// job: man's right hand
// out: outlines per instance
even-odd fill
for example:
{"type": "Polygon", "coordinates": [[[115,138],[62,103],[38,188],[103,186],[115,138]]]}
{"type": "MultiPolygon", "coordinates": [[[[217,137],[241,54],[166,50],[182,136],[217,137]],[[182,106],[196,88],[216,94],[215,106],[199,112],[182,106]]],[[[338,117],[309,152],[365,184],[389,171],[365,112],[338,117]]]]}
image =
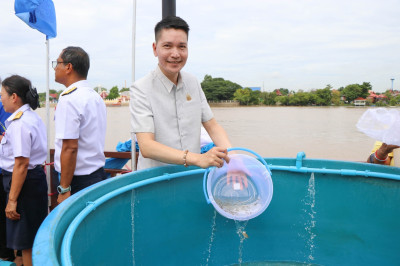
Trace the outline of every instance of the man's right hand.
{"type": "Polygon", "coordinates": [[[219,168],[223,166],[224,162],[224,160],[228,162],[229,162],[229,159],[227,149],[219,147],[213,147],[212,149],[205,153],[200,155],[200,157],[199,161],[197,165],[202,168],[207,168],[213,166],[215,166],[219,168]]]}

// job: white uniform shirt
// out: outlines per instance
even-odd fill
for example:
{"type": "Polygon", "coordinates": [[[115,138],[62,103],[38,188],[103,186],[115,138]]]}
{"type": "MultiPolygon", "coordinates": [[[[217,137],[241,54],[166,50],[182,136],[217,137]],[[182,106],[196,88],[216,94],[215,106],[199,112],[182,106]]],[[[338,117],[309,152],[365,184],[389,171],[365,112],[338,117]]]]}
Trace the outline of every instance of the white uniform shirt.
{"type": "Polygon", "coordinates": [[[73,175],[87,175],[92,173],[105,165],[104,149],[106,129],[106,107],[104,102],[100,95],[91,88],[86,80],[81,80],[71,85],[63,91],[59,98],[55,113],[55,154],[54,163],[56,171],[61,172],[61,166],[60,157],[62,145],[64,139],[78,139],[78,147],[76,167],[73,175]]]}
{"type": "Polygon", "coordinates": [[[207,145],[213,142],[211,138],[208,133],[202,125],[201,130],[200,145],[201,149],[202,147],[207,145]]]}
{"type": "Polygon", "coordinates": [[[0,150],[0,168],[10,172],[13,172],[16,157],[20,157],[29,158],[29,162],[28,169],[32,169],[39,165],[43,164],[45,162],[47,155],[47,141],[46,128],[40,117],[30,108],[29,104],[25,104],[13,113],[5,122],[7,130],[6,133],[1,141],[0,150]]]}
{"type": "MultiPolygon", "coordinates": [[[[195,153],[200,153],[200,131],[201,123],[208,121],[213,118],[213,115],[200,84],[194,76],[184,72],[180,72],[177,86],[166,77],[162,72],[158,66],[155,70],[133,84],[130,91],[131,93],[130,101],[131,121],[133,132],[138,133],[144,132],[149,133],[154,133],[156,141],[170,147],[181,150],[188,150],[195,153]]],[[[138,169],[142,169],[164,165],[164,163],[143,157],[139,152],[138,165],[138,169]]]]}

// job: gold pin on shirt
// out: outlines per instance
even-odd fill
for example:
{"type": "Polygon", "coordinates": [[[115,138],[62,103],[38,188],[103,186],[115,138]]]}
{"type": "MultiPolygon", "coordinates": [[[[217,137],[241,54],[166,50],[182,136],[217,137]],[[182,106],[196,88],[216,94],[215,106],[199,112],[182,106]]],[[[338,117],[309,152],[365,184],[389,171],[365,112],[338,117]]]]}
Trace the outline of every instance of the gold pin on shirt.
{"type": "Polygon", "coordinates": [[[191,101],[192,98],[191,97],[188,93],[186,96],[187,101],[191,101]]]}

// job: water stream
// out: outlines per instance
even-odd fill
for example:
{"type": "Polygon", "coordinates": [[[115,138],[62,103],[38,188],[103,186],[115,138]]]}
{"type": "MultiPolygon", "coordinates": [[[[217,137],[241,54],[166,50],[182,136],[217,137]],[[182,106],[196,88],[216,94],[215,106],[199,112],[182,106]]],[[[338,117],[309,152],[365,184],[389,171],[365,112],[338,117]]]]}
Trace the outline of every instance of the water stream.
{"type": "Polygon", "coordinates": [[[245,230],[246,226],[247,226],[248,220],[244,221],[237,221],[235,220],[236,229],[236,233],[238,234],[240,241],[238,253],[238,264],[240,265],[242,264],[243,248],[243,244],[245,239],[249,237],[248,236],[245,230]]]}
{"type": "Polygon", "coordinates": [[[316,236],[315,232],[314,234],[314,229],[316,225],[316,221],[315,200],[315,182],[314,173],[312,173],[309,180],[308,189],[308,193],[306,198],[305,205],[309,207],[307,210],[307,213],[309,216],[305,225],[306,225],[305,229],[307,234],[307,248],[309,252],[308,256],[308,260],[312,262],[313,260],[314,262],[314,250],[315,248],[314,239],[316,236]]]}
{"type": "Polygon", "coordinates": [[[216,220],[217,212],[214,208],[214,213],[212,218],[211,227],[211,233],[208,247],[207,254],[206,264],[204,265],[208,266],[211,257],[211,253],[213,242],[215,237],[216,225],[216,220]]]}

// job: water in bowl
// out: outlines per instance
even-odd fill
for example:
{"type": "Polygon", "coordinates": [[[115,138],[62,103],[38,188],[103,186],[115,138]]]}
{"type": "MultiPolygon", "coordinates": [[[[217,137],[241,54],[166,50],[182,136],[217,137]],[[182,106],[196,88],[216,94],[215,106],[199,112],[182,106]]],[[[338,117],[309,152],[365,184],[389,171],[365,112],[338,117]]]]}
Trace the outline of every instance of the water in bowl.
{"type": "Polygon", "coordinates": [[[215,201],[221,209],[230,214],[236,217],[245,217],[257,212],[263,207],[262,202],[257,189],[251,177],[247,176],[247,182],[248,186],[237,189],[232,183],[228,183],[226,175],[218,179],[218,180],[214,185],[212,189],[213,193],[212,194],[215,201]]]}

